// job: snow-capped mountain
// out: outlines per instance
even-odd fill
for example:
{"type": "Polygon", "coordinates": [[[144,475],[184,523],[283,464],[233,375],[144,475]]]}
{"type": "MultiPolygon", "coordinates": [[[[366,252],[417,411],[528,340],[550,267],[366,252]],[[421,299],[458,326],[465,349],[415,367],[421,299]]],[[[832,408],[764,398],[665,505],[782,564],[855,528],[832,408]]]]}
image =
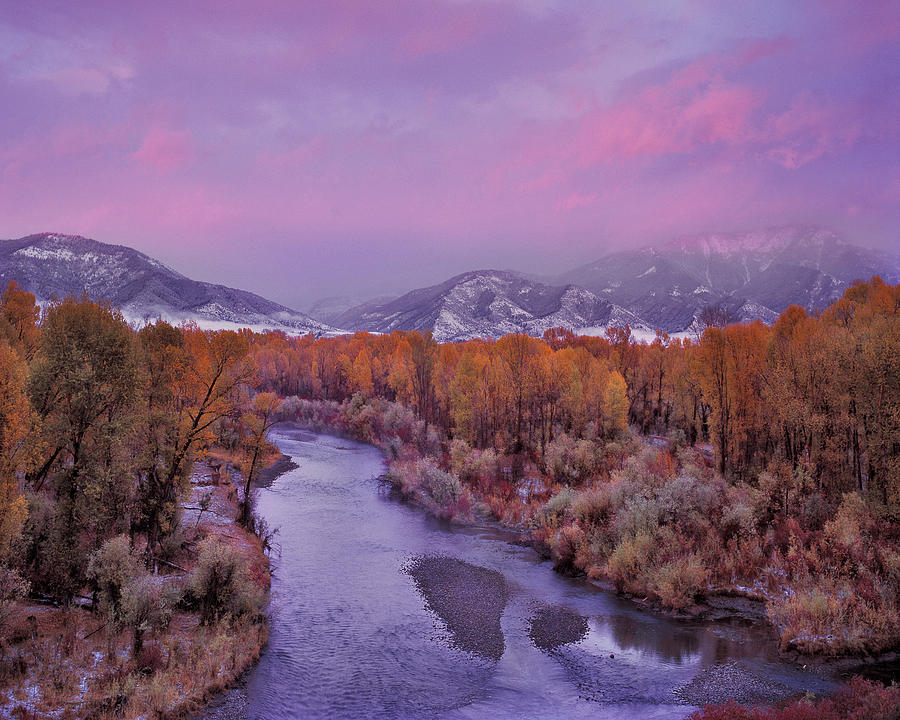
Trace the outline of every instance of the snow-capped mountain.
{"type": "Polygon", "coordinates": [[[75,236],[45,233],[0,242],[0,288],[13,279],[43,302],[73,294],[108,300],[137,324],[160,317],[175,323],[192,321],[205,328],[279,329],[292,334],[338,335],[336,327],[377,332],[432,329],[437,340],[447,341],[496,336],[518,331],[540,336],[550,327],[565,327],[584,334],[602,334],[608,327],[629,324],[638,338],[649,339],[658,328],[670,333],[694,333],[704,309],[713,306],[725,311],[730,320],[773,322],[789,304],[800,304],[811,310],[827,307],[855,280],[878,274],[887,282],[900,282],[900,258],[850,245],[829,231],[804,228],[785,228],[738,235],[706,235],[680,238],[659,247],[617,252],[547,282],[515,272],[489,270],[469,272],[394,299],[378,299],[348,308],[348,300],[340,296],[319,304],[319,320],[249,292],[192,280],[134,249],[75,236]]]}
{"type": "Polygon", "coordinates": [[[396,330],[432,330],[438,341],[457,341],[475,338],[498,337],[508,333],[525,332],[539,337],[550,327],[564,326],[575,330],[629,324],[635,327],[643,327],[641,320],[631,313],[582,288],[571,285],[555,286],[536,282],[518,274],[504,271],[485,270],[465,273],[438,285],[412,291],[392,301],[367,303],[348,310],[334,318],[334,322],[342,327],[386,333],[396,330]]]}
{"type": "Polygon", "coordinates": [[[276,329],[295,334],[335,334],[335,329],[304,314],[249,292],[189,279],[152,258],[129,247],[106,244],[83,237],[50,233],[42,233],[18,239],[0,241],[0,287],[12,280],[36,296],[39,302],[45,303],[53,298],[86,293],[92,298],[105,300],[120,308],[127,319],[138,324],[161,317],[171,322],[193,321],[203,328],[214,329],[248,327],[256,330],[276,329]]]}
{"type": "Polygon", "coordinates": [[[705,307],[715,305],[723,306],[734,320],[746,321],[758,318],[770,322],[791,303],[813,310],[824,308],[840,296],[853,281],[880,274],[887,283],[900,281],[900,260],[887,254],[850,245],[829,230],[790,227],[742,234],[714,234],[680,238],[660,247],[613,253],[595,262],[562,275],[557,281],[580,285],[641,317],[646,324],[671,332],[684,331],[691,327],[705,307]]]}

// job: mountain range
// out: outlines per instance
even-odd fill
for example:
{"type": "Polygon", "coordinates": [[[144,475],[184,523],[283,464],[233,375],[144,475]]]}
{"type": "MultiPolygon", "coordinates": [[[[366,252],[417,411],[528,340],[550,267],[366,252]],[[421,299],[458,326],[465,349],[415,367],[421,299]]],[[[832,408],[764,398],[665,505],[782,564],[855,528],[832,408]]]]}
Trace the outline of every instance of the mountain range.
{"type": "Polygon", "coordinates": [[[672,334],[696,332],[704,308],[715,307],[733,321],[761,320],[770,324],[791,304],[800,304],[812,312],[830,305],[855,279],[868,279],[877,273],[889,282],[900,282],[900,259],[889,254],[848,244],[829,230],[790,227],[743,234],[713,234],[680,238],[661,246],[616,252],[556,277],[538,279],[511,272],[478,271],[461,274],[441,284],[415,290],[393,300],[371,302],[320,315],[321,319],[337,326],[379,332],[432,328],[439,340],[455,340],[498,335],[518,330],[540,335],[547,327],[563,326],[583,334],[602,334],[608,326],[628,323],[639,339],[654,335],[656,328],[672,334]]]}
{"type": "Polygon", "coordinates": [[[107,244],[78,236],[49,233],[41,233],[14,240],[0,241],[0,286],[5,287],[11,279],[30,292],[43,304],[54,298],[86,294],[92,298],[105,300],[120,308],[127,320],[138,324],[160,317],[174,323],[190,321],[209,329],[248,327],[256,330],[276,329],[295,334],[333,334],[335,329],[304,314],[249,292],[190,279],[146,255],[126,246],[107,244]]]}
{"type": "Polygon", "coordinates": [[[0,285],[14,280],[45,303],[55,297],[84,294],[116,304],[130,321],[138,323],[159,317],[175,322],[192,321],[206,328],[242,327],[282,330],[290,334],[328,335],[361,330],[384,333],[400,330],[432,330],[439,341],[455,341],[520,331],[539,336],[550,327],[562,326],[583,334],[602,334],[609,326],[629,324],[638,338],[651,337],[657,328],[673,334],[696,332],[704,309],[714,306],[734,322],[758,319],[771,323],[789,304],[799,304],[812,311],[828,306],[855,280],[878,274],[887,282],[900,282],[900,259],[889,254],[849,244],[827,229],[790,227],[736,235],[711,234],[680,238],[660,246],[616,252],[556,277],[536,278],[509,271],[481,270],[464,273],[436,285],[413,290],[397,298],[373,300],[348,307],[337,298],[329,298],[315,305],[316,318],[249,292],[193,280],[134,249],[70,235],[43,233],[0,242],[0,285]]]}

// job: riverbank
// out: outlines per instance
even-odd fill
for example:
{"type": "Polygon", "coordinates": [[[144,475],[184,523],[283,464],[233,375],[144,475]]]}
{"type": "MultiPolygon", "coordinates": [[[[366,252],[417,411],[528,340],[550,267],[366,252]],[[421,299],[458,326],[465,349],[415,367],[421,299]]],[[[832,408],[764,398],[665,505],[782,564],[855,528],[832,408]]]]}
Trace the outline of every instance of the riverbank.
{"type": "MultiPolygon", "coordinates": [[[[558,571],[585,579],[605,590],[627,599],[651,614],[673,618],[687,623],[709,622],[729,633],[731,628],[753,625],[768,633],[781,658],[824,679],[852,676],[896,659],[894,651],[843,653],[839,658],[828,652],[802,651],[807,646],[783,643],[783,631],[772,620],[766,609],[772,590],[758,583],[752,587],[733,582],[721,587],[709,585],[689,602],[678,607],[668,607],[651,593],[638,594],[619,588],[609,575],[586,572],[578,567],[575,546],[568,552],[568,562],[559,563],[561,546],[565,556],[565,532],[556,532],[557,547],[552,549],[545,531],[536,534],[526,527],[528,515],[501,512],[511,505],[500,506],[499,520],[494,507],[473,497],[474,502],[459,502],[470,487],[474,497],[478,482],[455,485],[451,473],[442,471],[438,461],[422,462],[421,453],[441,458],[440,444],[399,411],[392,410],[396,434],[392,437],[378,432],[388,424],[372,418],[378,415],[364,410],[348,415],[332,404],[326,407],[312,408],[310,428],[335,433],[374,444],[385,453],[389,468],[386,476],[403,497],[434,515],[469,526],[494,525],[523,532],[522,545],[532,547],[541,557],[554,559],[558,571]],[[436,511],[437,499],[442,497],[447,512],[436,511]]],[[[770,703],[796,697],[796,688],[773,682],[736,665],[716,665],[693,685],[683,687],[681,698],[702,704],[719,702],[728,697],[741,698],[753,703],[770,703]]],[[[557,519],[543,509],[552,504],[515,493],[516,497],[538,523],[539,532],[556,526],[557,519]]],[[[570,500],[561,511],[568,514],[590,513],[593,507],[579,507],[570,500]]],[[[566,628],[551,624],[550,632],[565,637],[566,628]]],[[[454,461],[451,448],[450,456],[443,454],[447,469],[452,472],[454,461]]]]}
{"type": "Polygon", "coordinates": [[[884,656],[898,650],[898,609],[891,597],[893,552],[890,538],[883,537],[858,493],[847,493],[830,522],[778,514],[779,476],[763,472],[758,484],[728,482],[712,467],[708,456],[690,447],[668,448],[627,433],[615,441],[561,439],[547,446],[543,459],[524,453],[506,456],[492,447],[479,450],[458,439],[448,440],[437,427],[418,420],[412,410],[400,404],[356,395],[343,403],[290,398],[291,418],[312,429],[338,433],[377,446],[387,454],[389,480],[406,497],[437,517],[465,524],[491,516],[505,526],[528,530],[533,546],[563,573],[580,574],[607,584],[616,592],[679,617],[736,618],[764,615],[778,633],[779,643],[790,658],[838,657],[864,659],[884,656]],[[855,557],[866,570],[865,579],[854,578],[846,559],[855,557]]]}
{"type": "MultiPolygon", "coordinates": [[[[259,612],[203,624],[200,610],[184,599],[175,606],[165,627],[147,635],[140,652],[132,652],[133,630],[116,627],[90,608],[87,597],[67,609],[24,602],[12,608],[7,623],[9,640],[2,649],[3,687],[0,691],[0,719],[31,720],[79,718],[180,718],[198,710],[206,701],[234,683],[258,659],[268,640],[267,617],[259,612]]],[[[149,578],[164,592],[184,597],[197,574],[198,548],[213,541],[223,554],[235,560],[255,593],[267,595],[270,582],[269,562],[261,540],[238,525],[238,488],[225,465],[198,464],[192,476],[190,494],[182,503],[181,531],[167,546],[166,557],[158,559],[156,572],[149,578]]]]}

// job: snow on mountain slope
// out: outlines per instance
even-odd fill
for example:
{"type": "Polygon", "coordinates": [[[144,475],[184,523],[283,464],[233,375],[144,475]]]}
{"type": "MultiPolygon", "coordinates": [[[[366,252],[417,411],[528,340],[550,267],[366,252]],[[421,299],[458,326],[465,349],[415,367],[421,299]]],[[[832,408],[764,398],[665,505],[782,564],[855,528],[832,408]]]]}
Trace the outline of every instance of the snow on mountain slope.
{"type": "Polygon", "coordinates": [[[879,273],[887,283],[900,281],[900,261],[894,256],[847,244],[833,232],[817,228],[788,227],[741,234],[711,234],[680,238],[659,247],[613,253],[595,262],[562,275],[557,281],[580,285],[641,317],[648,325],[672,332],[685,331],[694,324],[705,306],[722,304],[736,320],[760,319],[769,323],[790,304],[799,304],[810,310],[821,309],[837,299],[855,279],[868,279],[879,273]]]}
{"type": "Polygon", "coordinates": [[[396,330],[432,330],[438,341],[455,341],[485,337],[495,337],[514,332],[525,332],[539,337],[550,327],[562,326],[570,328],[628,323],[638,326],[643,325],[639,318],[582,288],[571,286],[554,286],[533,281],[519,274],[503,271],[486,270],[466,273],[435,286],[414,290],[399,298],[385,303],[368,303],[349,310],[337,316],[334,321],[343,327],[386,333],[396,330]]]}
{"type": "Polygon", "coordinates": [[[799,304],[813,310],[828,306],[852,281],[880,274],[886,282],[900,282],[900,261],[897,257],[850,245],[829,231],[813,228],[783,228],[739,235],[714,234],[680,238],[661,246],[614,253],[550,282],[515,272],[488,270],[464,273],[439,284],[414,290],[394,299],[378,299],[348,308],[348,299],[337,297],[318,305],[326,323],[248,292],[192,280],[129,247],[105,244],[81,237],[46,233],[0,242],[0,285],[14,279],[44,302],[54,297],[85,293],[120,307],[127,318],[137,324],[159,317],[177,323],[190,320],[205,328],[280,329],[292,334],[337,335],[335,327],[384,333],[400,330],[432,330],[438,340],[449,341],[524,332],[540,337],[549,327],[563,327],[585,334],[603,334],[609,326],[629,324],[635,337],[652,338],[657,328],[672,334],[695,335],[701,326],[700,315],[709,306],[719,306],[732,320],[773,322],[789,304],[799,304]]]}
{"type": "Polygon", "coordinates": [[[103,243],[83,237],[51,233],[42,233],[14,240],[0,241],[0,285],[5,286],[11,279],[33,294],[43,304],[60,297],[85,294],[95,299],[103,299],[120,308],[128,321],[140,324],[160,317],[174,323],[189,321],[209,329],[229,329],[247,327],[256,330],[275,329],[294,334],[335,334],[339,331],[306,315],[249,292],[189,279],[152,258],[129,247],[103,243]]]}

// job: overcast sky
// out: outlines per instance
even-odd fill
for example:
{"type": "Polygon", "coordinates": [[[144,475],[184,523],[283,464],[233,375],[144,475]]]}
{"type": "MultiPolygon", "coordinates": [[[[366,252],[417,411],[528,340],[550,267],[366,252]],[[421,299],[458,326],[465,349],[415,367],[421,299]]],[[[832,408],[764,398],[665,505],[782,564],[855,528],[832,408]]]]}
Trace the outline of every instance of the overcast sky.
{"type": "Polygon", "coordinates": [[[783,224],[816,224],[837,229],[847,240],[890,249],[900,236],[900,5],[896,0],[767,2],[547,0],[388,0],[129,2],[0,0],[0,238],[51,229],[133,246],[196,278],[243,287],[299,308],[325,295],[369,295],[403,290],[481,266],[554,273],[597,258],[607,251],[697,232],[747,230],[783,224]]]}

